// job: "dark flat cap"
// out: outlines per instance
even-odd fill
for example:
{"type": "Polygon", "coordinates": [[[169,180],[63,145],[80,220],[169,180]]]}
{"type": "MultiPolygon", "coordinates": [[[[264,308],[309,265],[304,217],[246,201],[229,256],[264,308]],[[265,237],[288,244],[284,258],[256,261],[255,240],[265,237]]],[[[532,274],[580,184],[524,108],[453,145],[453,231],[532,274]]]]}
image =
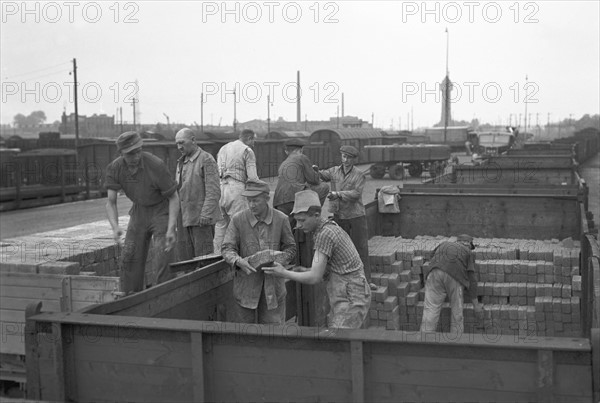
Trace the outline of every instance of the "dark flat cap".
{"type": "Polygon", "coordinates": [[[457,236],[457,241],[460,242],[468,242],[470,245],[471,249],[475,249],[475,245],[473,243],[473,237],[469,236],[471,235],[463,234],[462,234],[457,236]]]}
{"type": "Polygon", "coordinates": [[[127,153],[137,148],[142,147],[143,142],[142,139],[138,133],[133,131],[129,131],[121,134],[116,140],[117,150],[118,151],[123,153],[127,153]]]}
{"type": "Polygon", "coordinates": [[[263,193],[269,194],[270,190],[269,185],[263,181],[250,181],[246,183],[246,186],[242,196],[247,197],[253,197],[263,193]]]}
{"type": "Polygon", "coordinates": [[[307,143],[303,140],[299,138],[292,138],[287,140],[286,140],[284,144],[287,147],[304,147],[306,144],[307,143]]]}
{"type": "Polygon", "coordinates": [[[359,150],[354,147],[349,145],[345,145],[340,148],[340,152],[348,155],[352,157],[357,157],[359,154],[359,150]]]}

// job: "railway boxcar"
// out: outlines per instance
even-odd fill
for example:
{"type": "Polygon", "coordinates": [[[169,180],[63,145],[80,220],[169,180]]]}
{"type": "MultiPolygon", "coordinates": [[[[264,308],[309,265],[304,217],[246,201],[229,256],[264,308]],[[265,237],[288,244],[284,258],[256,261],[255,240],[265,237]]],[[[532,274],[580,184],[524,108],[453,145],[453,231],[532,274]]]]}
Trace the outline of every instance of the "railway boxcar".
{"type": "MultiPolygon", "coordinates": [[[[341,161],[339,150],[342,145],[350,145],[355,147],[361,152],[366,145],[382,145],[382,134],[379,130],[366,128],[342,128],[340,129],[320,129],[313,132],[310,137],[311,144],[322,144],[328,149],[330,153],[327,161],[319,161],[318,165],[323,168],[341,164],[341,161]]],[[[360,153],[357,163],[361,164],[369,162],[364,152],[360,153]]]]}
{"type": "MultiPolygon", "coordinates": [[[[41,313],[28,317],[26,337],[29,399],[93,401],[105,400],[155,401],[317,401],[546,401],[591,402],[600,399],[600,254],[596,240],[591,236],[579,195],[567,192],[559,186],[539,188],[468,185],[433,185],[401,188],[400,214],[379,214],[376,202],[367,205],[370,236],[400,236],[397,241],[424,236],[449,236],[465,232],[483,238],[531,241],[570,238],[581,243],[581,254],[575,260],[582,277],[581,309],[579,337],[552,337],[540,330],[525,334],[506,332],[427,335],[416,331],[390,331],[377,329],[349,330],[299,326],[293,323],[280,326],[228,323],[226,302],[231,294],[231,268],[221,261],[114,303],[100,305],[75,314],[41,313]]],[[[555,317],[552,304],[543,304],[543,321],[555,317]]],[[[297,314],[303,312],[307,301],[299,301],[297,314]]],[[[308,256],[301,254],[306,266],[308,256]]]]}
{"type": "Polygon", "coordinates": [[[284,140],[292,138],[299,138],[308,140],[310,136],[310,132],[304,131],[289,131],[277,130],[273,130],[266,134],[265,138],[269,140],[284,140]]]}

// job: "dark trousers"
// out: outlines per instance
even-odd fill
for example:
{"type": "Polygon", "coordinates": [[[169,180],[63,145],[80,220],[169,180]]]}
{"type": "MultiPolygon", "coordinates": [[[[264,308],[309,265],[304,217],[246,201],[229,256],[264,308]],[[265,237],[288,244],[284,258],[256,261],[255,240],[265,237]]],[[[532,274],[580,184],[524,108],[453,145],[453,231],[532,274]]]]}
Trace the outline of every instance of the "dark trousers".
{"type": "Polygon", "coordinates": [[[173,259],[173,249],[168,253],[164,251],[168,221],[168,202],[166,201],[157,205],[148,207],[134,204],[130,212],[130,219],[126,234],[121,258],[122,262],[122,290],[126,293],[144,290],[144,277],[148,252],[152,237],[154,237],[155,244],[162,249],[153,254],[156,261],[151,263],[156,265],[157,270],[156,285],[173,278],[168,265],[173,259]]]}
{"type": "Polygon", "coordinates": [[[212,254],[214,250],[213,242],[215,231],[215,225],[199,226],[190,226],[184,227],[181,220],[181,214],[178,220],[177,235],[177,247],[176,256],[178,261],[183,261],[193,259],[194,257],[212,254]]]}
{"type": "Polygon", "coordinates": [[[364,216],[348,219],[342,219],[334,215],[334,221],[349,235],[355,246],[363,263],[365,275],[369,282],[371,278],[371,273],[368,246],[368,229],[366,217],[364,216]]]}

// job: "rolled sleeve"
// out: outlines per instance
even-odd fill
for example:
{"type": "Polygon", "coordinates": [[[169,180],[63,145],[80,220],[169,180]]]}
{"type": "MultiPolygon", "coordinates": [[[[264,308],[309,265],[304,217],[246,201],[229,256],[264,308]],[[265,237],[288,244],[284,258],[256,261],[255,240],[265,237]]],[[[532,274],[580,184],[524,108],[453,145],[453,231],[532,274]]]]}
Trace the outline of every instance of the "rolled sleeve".
{"type": "Polygon", "coordinates": [[[107,166],[106,170],[105,187],[107,189],[118,191],[122,189],[121,185],[118,181],[118,174],[116,170],[115,164],[112,163],[107,166]]]}

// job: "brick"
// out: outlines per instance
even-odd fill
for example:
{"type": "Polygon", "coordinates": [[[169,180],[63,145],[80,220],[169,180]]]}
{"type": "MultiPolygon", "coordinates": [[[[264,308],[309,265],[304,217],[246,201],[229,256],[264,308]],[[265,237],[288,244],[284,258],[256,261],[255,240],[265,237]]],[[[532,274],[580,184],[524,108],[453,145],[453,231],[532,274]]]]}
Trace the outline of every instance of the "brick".
{"type": "Polygon", "coordinates": [[[371,276],[371,282],[379,286],[381,286],[381,273],[373,273],[372,271],[371,276]]]}
{"type": "Polygon", "coordinates": [[[392,272],[388,277],[388,285],[391,289],[396,288],[397,288],[400,283],[400,278],[398,273],[392,272]]]}
{"type": "Polygon", "coordinates": [[[553,289],[552,296],[554,297],[558,297],[558,298],[562,297],[562,284],[553,284],[553,289]]]}
{"type": "Polygon", "coordinates": [[[370,309],[369,311],[369,315],[370,319],[378,320],[378,311],[375,309],[370,309]]]}
{"type": "Polygon", "coordinates": [[[400,297],[406,297],[406,296],[410,291],[409,283],[407,282],[401,282],[397,287],[397,296],[400,297]]]}
{"type": "Polygon", "coordinates": [[[395,261],[395,262],[391,264],[392,273],[396,273],[399,274],[404,270],[402,261],[395,261]]]}
{"type": "Polygon", "coordinates": [[[574,275],[572,279],[572,291],[581,291],[582,289],[582,280],[581,276],[577,275],[574,275]]]}
{"type": "Polygon", "coordinates": [[[382,287],[387,287],[389,283],[388,281],[389,279],[388,274],[382,274],[380,277],[380,283],[382,287]]]}
{"type": "Polygon", "coordinates": [[[410,270],[405,270],[400,273],[400,281],[403,282],[407,282],[411,281],[411,274],[410,270]]]}
{"type": "Polygon", "coordinates": [[[391,311],[396,307],[398,306],[398,297],[396,296],[389,296],[385,299],[384,304],[384,311],[391,311]]]}
{"type": "Polygon", "coordinates": [[[377,302],[381,302],[383,303],[388,296],[388,288],[386,287],[378,287],[377,290],[376,290],[372,292],[375,297],[375,299],[377,302]]]}
{"type": "Polygon", "coordinates": [[[572,286],[570,285],[563,285],[562,290],[562,298],[571,298],[572,294],[572,286]]]}
{"type": "Polygon", "coordinates": [[[406,305],[410,307],[413,307],[418,301],[418,296],[416,292],[411,292],[407,295],[406,300],[406,305]]]}
{"type": "Polygon", "coordinates": [[[400,318],[399,317],[399,310],[398,306],[396,306],[390,311],[385,311],[385,314],[386,320],[391,320],[400,318]]]}
{"type": "Polygon", "coordinates": [[[421,288],[421,284],[420,280],[413,280],[409,282],[411,292],[418,292],[421,288]]]}
{"type": "Polygon", "coordinates": [[[561,312],[564,314],[570,314],[571,312],[571,307],[570,298],[568,299],[561,299],[561,312]]]}

